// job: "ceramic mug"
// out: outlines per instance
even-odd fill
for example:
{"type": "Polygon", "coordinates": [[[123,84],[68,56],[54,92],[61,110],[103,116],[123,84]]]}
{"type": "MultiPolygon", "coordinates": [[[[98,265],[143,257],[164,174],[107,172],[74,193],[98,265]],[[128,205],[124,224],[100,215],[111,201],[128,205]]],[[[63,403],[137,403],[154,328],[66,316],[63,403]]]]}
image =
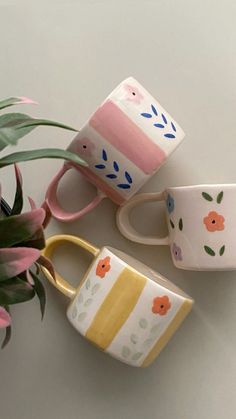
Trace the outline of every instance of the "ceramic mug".
{"type": "Polygon", "coordinates": [[[46,201],[53,216],[62,221],[72,221],[79,218],[97,206],[103,198],[108,197],[117,204],[121,205],[132,197],[150,178],[155,173],[184,138],[183,130],[152,96],[134,78],[129,77],[117,86],[89,119],[72,142],[68,149],[82,157],[87,162],[88,168],[66,162],[50,184],[46,196],[46,201]],[[65,211],[60,205],[57,198],[57,190],[59,182],[65,173],[74,166],[81,174],[97,188],[97,196],[83,209],[73,213],[65,211]]]}
{"type": "Polygon", "coordinates": [[[43,254],[50,259],[56,248],[67,241],[85,249],[95,257],[81,281],[77,289],[72,286],[56,272],[54,279],[46,269],[42,268],[46,276],[54,286],[71,299],[67,312],[67,317],[77,331],[100,349],[123,362],[136,367],[146,367],[153,361],[185,318],[192,306],[193,300],[168,280],[130,256],[120,251],[110,247],[97,248],[79,237],[67,235],[58,235],[47,239],[46,247],[43,254]]]}
{"type": "Polygon", "coordinates": [[[236,269],[236,224],[235,220],[236,204],[236,184],[217,184],[215,185],[202,185],[167,188],[164,192],[158,193],[147,193],[137,195],[119,210],[117,216],[117,224],[119,229],[123,235],[133,241],[146,244],[155,245],[170,245],[172,257],[175,266],[179,268],[191,270],[232,270],[236,269]],[[165,201],[166,207],[166,216],[169,235],[163,238],[153,236],[149,237],[142,236],[131,226],[129,214],[132,208],[139,204],[150,201],[165,201]]]}

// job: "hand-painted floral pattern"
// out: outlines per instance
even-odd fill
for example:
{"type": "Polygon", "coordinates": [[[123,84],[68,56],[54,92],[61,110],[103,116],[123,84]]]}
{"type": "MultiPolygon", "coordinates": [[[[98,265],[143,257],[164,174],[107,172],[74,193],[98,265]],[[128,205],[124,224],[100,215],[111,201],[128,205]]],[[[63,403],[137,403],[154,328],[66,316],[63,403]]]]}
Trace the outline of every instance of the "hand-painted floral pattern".
{"type": "Polygon", "coordinates": [[[177,243],[173,243],[172,248],[172,252],[174,257],[176,261],[182,261],[183,259],[182,255],[182,251],[180,247],[175,244],[177,243]]]}
{"type": "Polygon", "coordinates": [[[104,278],[106,274],[110,269],[111,268],[110,261],[110,257],[108,256],[103,259],[100,260],[97,265],[96,270],[96,275],[100,277],[100,278],[104,278]]]}
{"type": "Polygon", "coordinates": [[[155,297],[153,300],[152,312],[155,314],[158,314],[162,316],[166,314],[171,307],[171,304],[168,296],[163,296],[161,297],[155,297]]]}
{"type": "Polygon", "coordinates": [[[205,225],[207,230],[211,232],[220,231],[224,230],[225,226],[224,227],[224,222],[225,220],[223,216],[219,214],[215,211],[210,211],[206,217],[204,217],[203,221],[205,225]]]}
{"type": "Polygon", "coordinates": [[[133,102],[139,105],[143,98],[143,96],[136,87],[131,86],[126,84],[124,87],[127,93],[126,99],[133,102]]]}
{"type": "Polygon", "coordinates": [[[174,208],[175,206],[173,197],[169,194],[168,194],[166,202],[167,209],[169,213],[169,214],[173,212],[174,210],[174,208]]]}
{"type": "Polygon", "coordinates": [[[87,157],[91,157],[95,148],[95,146],[93,142],[88,138],[82,138],[81,141],[80,139],[76,145],[76,151],[79,155],[87,157]]]}

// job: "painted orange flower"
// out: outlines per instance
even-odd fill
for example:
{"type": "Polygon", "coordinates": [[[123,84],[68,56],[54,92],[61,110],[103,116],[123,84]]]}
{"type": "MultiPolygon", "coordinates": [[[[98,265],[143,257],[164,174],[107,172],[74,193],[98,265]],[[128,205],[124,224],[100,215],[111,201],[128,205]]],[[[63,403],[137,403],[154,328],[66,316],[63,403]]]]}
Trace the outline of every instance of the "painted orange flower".
{"type": "Polygon", "coordinates": [[[160,297],[155,297],[153,300],[152,312],[155,314],[158,314],[162,316],[166,314],[169,309],[171,308],[171,304],[168,296],[164,296],[160,297]]]}
{"type": "Polygon", "coordinates": [[[99,261],[96,268],[96,275],[100,277],[100,278],[104,278],[104,277],[108,271],[109,271],[111,267],[110,262],[110,257],[108,256],[103,259],[99,260],[99,261]]]}
{"type": "Polygon", "coordinates": [[[215,211],[210,211],[207,216],[203,219],[203,221],[205,225],[207,230],[211,232],[217,231],[221,231],[225,229],[224,222],[225,220],[223,216],[219,214],[215,211]]]}

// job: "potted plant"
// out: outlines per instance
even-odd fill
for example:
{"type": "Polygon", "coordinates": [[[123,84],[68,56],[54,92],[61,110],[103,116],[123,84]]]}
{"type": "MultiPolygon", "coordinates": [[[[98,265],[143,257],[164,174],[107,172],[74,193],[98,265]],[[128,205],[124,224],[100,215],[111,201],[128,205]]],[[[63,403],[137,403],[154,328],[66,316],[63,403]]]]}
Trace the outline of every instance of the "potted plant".
{"type": "MultiPolygon", "coordinates": [[[[38,276],[40,265],[46,266],[54,276],[53,267],[47,259],[41,256],[41,250],[45,247],[44,232],[44,228],[46,224],[47,214],[44,208],[36,208],[33,199],[28,199],[31,209],[27,212],[22,213],[23,203],[22,178],[18,167],[15,163],[42,158],[60,158],[72,161],[78,164],[85,165],[86,163],[75,154],[74,154],[63,149],[44,149],[23,151],[10,154],[0,158],[0,168],[11,164],[15,164],[16,189],[15,196],[12,208],[8,205],[0,195],[1,210],[0,217],[0,328],[5,328],[6,332],[2,347],[8,343],[11,335],[11,321],[10,306],[13,304],[22,303],[32,299],[36,296],[39,298],[41,313],[43,318],[45,307],[46,298],[44,288],[38,276]]],[[[5,113],[0,115],[0,151],[10,145],[16,145],[18,140],[39,126],[51,126],[76,131],[75,129],[60,123],[43,119],[37,119],[25,114],[19,113],[5,113]]],[[[24,97],[18,98],[10,98],[0,102],[0,111],[16,104],[24,104],[35,103],[29,99],[24,97]]]]}

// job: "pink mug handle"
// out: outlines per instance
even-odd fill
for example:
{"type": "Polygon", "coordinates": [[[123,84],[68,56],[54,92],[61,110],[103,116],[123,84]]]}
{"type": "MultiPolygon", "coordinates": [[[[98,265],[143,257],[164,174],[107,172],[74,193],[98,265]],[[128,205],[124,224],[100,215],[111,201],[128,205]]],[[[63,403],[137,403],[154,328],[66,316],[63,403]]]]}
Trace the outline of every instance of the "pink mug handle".
{"type": "Polygon", "coordinates": [[[67,171],[73,168],[73,167],[65,163],[63,166],[53,179],[49,185],[46,195],[45,202],[49,209],[53,217],[60,221],[64,222],[68,222],[76,220],[80,218],[95,208],[106,196],[103,192],[97,189],[97,194],[95,197],[87,206],[80,210],[72,213],[65,210],[61,207],[57,197],[57,190],[61,179],[67,171]]]}

